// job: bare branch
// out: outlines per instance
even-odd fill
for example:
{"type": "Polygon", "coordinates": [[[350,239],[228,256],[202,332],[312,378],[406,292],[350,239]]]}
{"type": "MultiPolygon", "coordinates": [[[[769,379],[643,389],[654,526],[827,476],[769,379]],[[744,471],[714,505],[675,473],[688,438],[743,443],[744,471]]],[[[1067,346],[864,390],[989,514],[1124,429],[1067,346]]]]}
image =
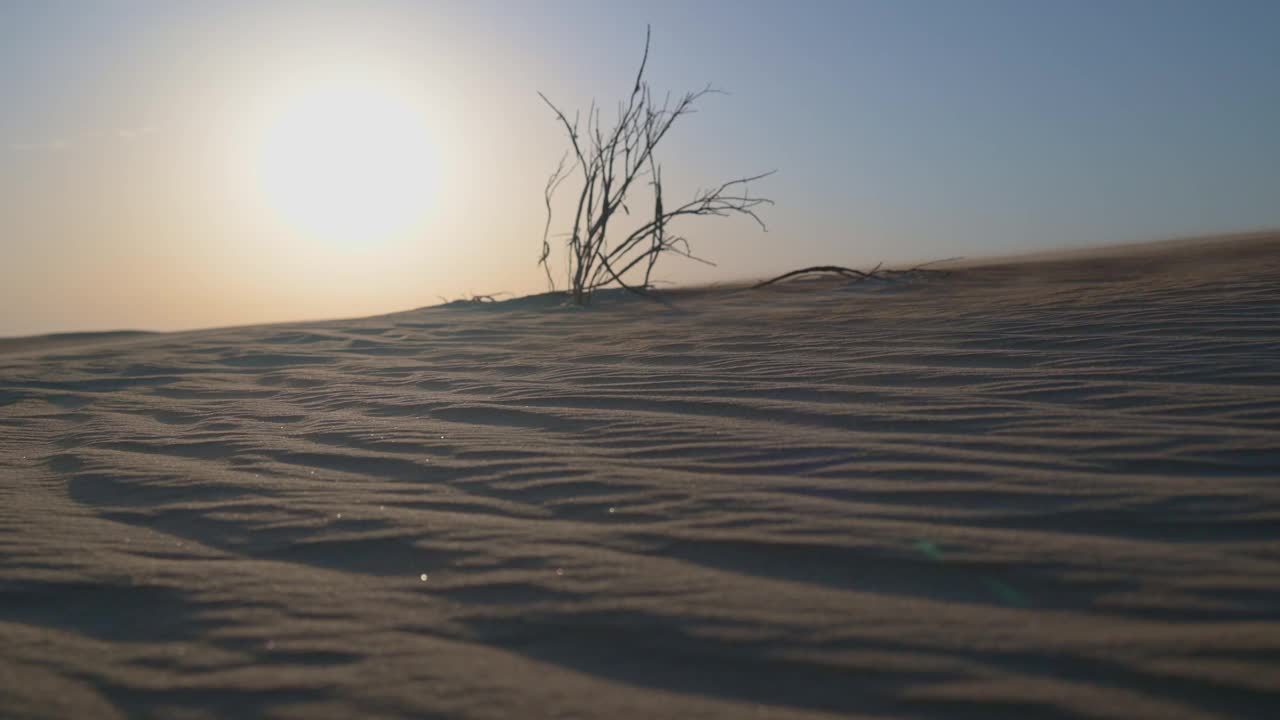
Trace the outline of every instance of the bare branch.
{"type": "Polygon", "coordinates": [[[882,269],[883,263],[877,264],[870,272],[835,265],[813,266],[791,271],[753,285],[753,289],[762,288],[789,279],[805,275],[822,274],[832,274],[857,282],[872,280],[896,280],[911,277],[921,277],[933,275],[944,276],[949,274],[947,270],[928,269],[931,265],[962,259],[957,256],[928,262],[904,269],[882,269]]]}
{"type": "Polygon", "coordinates": [[[565,165],[568,155],[567,151],[562,156],[555,170],[548,179],[544,192],[544,197],[546,208],[546,221],[543,234],[541,255],[538,262],[545,270],[551,291],[555,292],[555,285],[548,261],[551,251],[549,236],[553,216],[552,201],[554,195],[559,186],[566,179],[565,165]]]}
{"type": "Polygon", "coordinates": [[[765,281],[760,282],[752,286],[755,289],[762,288],[784,280],[803,275],[822,273],[831,274],[862,279],[869,278],[869,274],[858,270],[840,266],[813,266],[791,271],[765,281]]]}
{"type": "Polygon", "coordinates": [[[645,78],[651,47],[651,28],[647,27],[643,54],[627,99],[617,103],[616,123],[606,130],[599,107],[593,99],[582,127],[579,114],[572,120],[543,94],[539,94],[569,138],[572,155],[566,154],[544,188],[547,217],[540,260],[554,289],[549,263],[553,195],[576,167],[580,172],[576,209],[566,243],[568,284],[576,303],[586,303],[596,289],[614,284],[647,297],[656,263],[663,254],[670,253],[708,264],[712,264],[694,255],[686,238],[669,234],[671,223],[682,217],[745,215],[767,230],[757,211],[772,200],[752,195],[747,185],[772,173],[730,180],[713,190],[698,191],[690,201],[671,210],[665,205],[663,179],[655,151],[680,117],[696,112],[696,103],[705,96],[721,92],[710,84],[674,98],[667,92],[659,105],[645,78]],[[644,177],[653,194],[653,215],[615,243],[609,232],[619,211],[628,217],[634,204],[627,199],[644,177]],[[628,273],[643,265],[643,280],[639,284],[625,279],[628,273]]]}

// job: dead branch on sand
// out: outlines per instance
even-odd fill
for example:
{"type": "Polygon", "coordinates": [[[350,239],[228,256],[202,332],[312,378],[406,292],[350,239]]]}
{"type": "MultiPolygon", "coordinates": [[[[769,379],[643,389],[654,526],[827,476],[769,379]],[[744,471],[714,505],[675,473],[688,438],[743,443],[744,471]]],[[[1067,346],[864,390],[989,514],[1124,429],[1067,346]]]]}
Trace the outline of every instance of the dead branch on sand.
{"type": "Polygon", "coordinates": [[[869,271],[865,271],[834,265],[813,266],[791,271],[753,285],[752,289],[762,288],[786,280],[798,277],[824,274],[842,277],[854,282],[861,282],[871,280],[891,281],[930,276],[947,276],[951,271],[930,268],[929,266],[962,259],[958,256],[928,262],[904,269],[882,269],[882,264],[877,265],[869,271]]]}
{"type": "Polygon", "coordinates": [[[486,304],[498,302],[500,297],[506,295],[510,295],[510,293],[502,292],[492,294],[474,294],[470,296],[450,301],[446,297],[438,295],[436,296],[446,305],[467,304],[472,305],[486,304]]]}

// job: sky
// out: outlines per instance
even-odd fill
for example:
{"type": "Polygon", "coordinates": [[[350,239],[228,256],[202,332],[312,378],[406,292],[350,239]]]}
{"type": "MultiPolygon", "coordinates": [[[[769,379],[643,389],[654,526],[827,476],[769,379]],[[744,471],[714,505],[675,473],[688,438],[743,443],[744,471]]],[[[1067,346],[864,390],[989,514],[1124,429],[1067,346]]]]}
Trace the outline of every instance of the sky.
{"type": "Polygon", "coordinates": [[[536,265],[544,219],[543,185],[567,145],[538,90],[569,111],[598,99],[608,108],[629,90],[649,23],[653,32],[649,78],[655,90],[680,92],[712,83],[727,92],[707,97],[658,148],[668,195],[683,195],[730,178],[776,170],[752,189],[777,203],[762,214],[768,233],[741,218],[698,221],[682,230],[715,268],[669,257],[656,275],[678,285],[768,276],[809,264],[869,265],[957,256],[974,257],[1280,226],[1280,51],[1275,44],[1280,2],[1089,1],[682,2],[158,1],[11,0],[0,4],[0,336],[130,328],[165,330],[379,314],[476,294],[541,292],[547,279],[536,265]]]}

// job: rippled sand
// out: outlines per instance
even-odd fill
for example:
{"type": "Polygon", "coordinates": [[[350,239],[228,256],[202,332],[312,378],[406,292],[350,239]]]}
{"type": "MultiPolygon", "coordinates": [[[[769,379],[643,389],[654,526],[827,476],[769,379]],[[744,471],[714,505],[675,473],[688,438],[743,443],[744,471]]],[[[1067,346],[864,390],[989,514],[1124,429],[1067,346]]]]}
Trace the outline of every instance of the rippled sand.
{"type": "Polygon", "coordinates": [[[1280,707],[1280,237],[1258,237],[964,268],[947,278],[888,286],[811,282],[758,291],[723,289],[674,295],[671,307],[611,295],[584,312],[539,297],[495,305],[432,308],[370,319],[167,334],[7,341],[0,345],[0,713],[5,718],[757,717],[1062,718],[1268,718],[1280,707]]]}

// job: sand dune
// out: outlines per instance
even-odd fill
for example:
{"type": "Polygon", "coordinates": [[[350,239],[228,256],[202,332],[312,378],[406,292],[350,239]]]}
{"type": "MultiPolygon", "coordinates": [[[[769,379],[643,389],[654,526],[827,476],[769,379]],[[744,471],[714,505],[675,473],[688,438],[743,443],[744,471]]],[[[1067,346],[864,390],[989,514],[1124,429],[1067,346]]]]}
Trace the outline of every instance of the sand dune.
{"type": "Polygon", "coordinates": [[[584,311],[542,297],[489,305],[428,308],[379,318],[113,338],[72,346],[18,345],[0,359],[0,716],[18,718],[682,717],[1139,718],[1273,717],[1280,706],[1280,237],[1263,235],[1222,243],[968,266],[945,279],[890,285],[805,281],[763,290],[724,289],[677,293],[670,308],[618,295],[584,311]]]}
{"type": "Polygon", "coordinates": [[[0,338],[0,355],[13,354],[33,354],[84,346],[117,343],[123,341],[147,336],[152,333],[137,331],[109,331],[107,332],[86,332],[58,333],[38,336],[11,338],[0,338]]]}

